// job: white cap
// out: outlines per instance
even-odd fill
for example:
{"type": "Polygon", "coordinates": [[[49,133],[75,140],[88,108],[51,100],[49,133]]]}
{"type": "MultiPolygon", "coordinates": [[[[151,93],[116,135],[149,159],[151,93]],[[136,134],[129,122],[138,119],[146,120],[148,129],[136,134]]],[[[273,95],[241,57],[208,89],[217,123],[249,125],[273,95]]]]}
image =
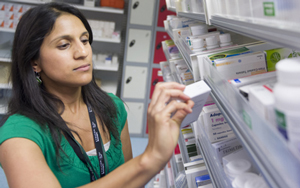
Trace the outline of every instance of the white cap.
{"type": "Polygon", "coordinates": [[[218,41],[216,36],[211,36],[207,38],[206,39],[207,46],[213,46],[218,44],[218,41]]]}
{"type": "Polygon", "coordinates": [[[193,36],[200,35],[207,33],[208,31],[207,25],[201,24],[203,25],[195,25],[190,27],[191,31],[193,36]]]}
{"type": "Polygon", "coordinates": [[[194,39],[192,40],[192,44],[193,48],[203,48],[205,44],[204,45],[204,40],[200,38],[198,39],[194,39]]]}
{"type": "Polygon", "coordinates": [[[239,159],[231,161],[226,164],[226,169],[229,176],[234,177],[240,174],[245,172],[249,172],[251,169],[251,164],[248,160],[244,159],[239,159]]]}
{"type": "Polygon", "coordinates": [[[226,34],[222,34],[218,37],[220,37],[220,43],[230,43],[231,41],[231,35],[228,33],[224,33],[226,34]]]}
{"type": "Polygon", "coordinates": [[[205,39],[206,41],[207,47],[205,48],[209,49],[213,49],[219,47],[218,41],[216,36],[211,36],[205,39]]]}
{"type": "Polygon", "coordinates": [[[299,86],[300,84],[300,58],[286,58],[288,59],[284,59],[278,62],[276,65],[277,78],[278,82],[289,85],[299,86]]]}
{"type": "Polygon", "coordinates": [[[258,177],[258,175],[254,173],[246,172],[247,173],[243,173],[239,175],[233,180],[232,185],[235,188],[244,188],[245,183],[250,180],[258,177]]]}
{"type": "Polygon", "coordinates": [[[263,178],[260,176],[255,177],[257,178],[253,178],[251,179],[246,181],[244,185],[244,188],[269,188],[267,184],[263,178]]]}

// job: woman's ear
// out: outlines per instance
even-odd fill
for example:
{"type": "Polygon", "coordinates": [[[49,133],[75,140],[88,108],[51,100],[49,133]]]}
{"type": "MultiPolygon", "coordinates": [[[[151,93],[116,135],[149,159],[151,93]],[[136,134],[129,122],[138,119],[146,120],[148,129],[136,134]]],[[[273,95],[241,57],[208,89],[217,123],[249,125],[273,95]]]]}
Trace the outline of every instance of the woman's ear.
{"type": "Polygon", "coordinates": [[[31,61],[31,65],[33,69],[33,71],[39,73],[37,72],[41,72],[41,68],[40,68],[38,60],[34,60],[36,61],[31,61]]]}

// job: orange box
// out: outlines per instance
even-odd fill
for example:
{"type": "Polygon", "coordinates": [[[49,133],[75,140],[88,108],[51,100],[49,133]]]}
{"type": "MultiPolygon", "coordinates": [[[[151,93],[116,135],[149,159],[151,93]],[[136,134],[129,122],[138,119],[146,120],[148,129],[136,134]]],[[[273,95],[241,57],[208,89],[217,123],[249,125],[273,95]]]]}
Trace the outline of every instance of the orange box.
{"type": "Polygon", "coordinates": [[[124,0],[101,0],[100,2],[100,6],[107,7],[117,8],[122,9],[124,8],[124,0]]]}

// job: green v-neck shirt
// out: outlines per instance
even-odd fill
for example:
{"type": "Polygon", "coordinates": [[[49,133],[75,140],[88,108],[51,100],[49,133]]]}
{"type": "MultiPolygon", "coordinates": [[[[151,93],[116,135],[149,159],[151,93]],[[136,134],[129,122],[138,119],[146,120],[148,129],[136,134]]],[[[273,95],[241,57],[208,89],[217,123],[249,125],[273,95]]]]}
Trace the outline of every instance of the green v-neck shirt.
{"type": "MultiPolygon", "coordinates": [[[[45,158],[48,165],[60,183],[63,188],[72,188],[84,185],[90,182],[90,175],[88,169],[82,161],[77,156],[73,149],[65,138],[66,137],[62,137],[61,147],[68,157],[61,152],[62,159],[59,160],[60,168],[57,164],[55,149],[55,145],[50,133],[49,130],[43,130],[36,122],[25,116],[16,114],[9,117],[5,124],[0,129],[0,145],[7,139],[19,137],[31,140],[39,146],[45,158]]],[[[111,139],[110,148],[106,151],[110,172],[124,163],[124,156],[122,150],[122,145],[121,141],[117,143],[116,139],[110,134],[111,139]]],[[[123,102],[116,96],[109,93],[109,96],[112,98],[116,105],[117,111],[118,123],[117,128],[120,136],[126,122],[127,114],[123,102]]],[[[100,172],[99,161],[97,156],[89,156],[91,163],[97,172],[100,172]]]]}

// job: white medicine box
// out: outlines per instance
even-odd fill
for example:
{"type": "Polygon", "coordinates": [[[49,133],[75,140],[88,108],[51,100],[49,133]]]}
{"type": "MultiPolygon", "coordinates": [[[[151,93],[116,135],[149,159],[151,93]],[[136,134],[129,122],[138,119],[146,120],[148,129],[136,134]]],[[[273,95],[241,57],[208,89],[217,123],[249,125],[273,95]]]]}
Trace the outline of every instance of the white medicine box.
{"type": "Polygon", "coordinates": [[[217,104],[211,104],[213,105],[204,106],[203,108],[201,118],[202,116],[203,120],[204,129],[208,137],[210,142],[212,143],[224,140],[230,138],[235,137],[233,132],[231,128],[216,105],[217,104]]]}

